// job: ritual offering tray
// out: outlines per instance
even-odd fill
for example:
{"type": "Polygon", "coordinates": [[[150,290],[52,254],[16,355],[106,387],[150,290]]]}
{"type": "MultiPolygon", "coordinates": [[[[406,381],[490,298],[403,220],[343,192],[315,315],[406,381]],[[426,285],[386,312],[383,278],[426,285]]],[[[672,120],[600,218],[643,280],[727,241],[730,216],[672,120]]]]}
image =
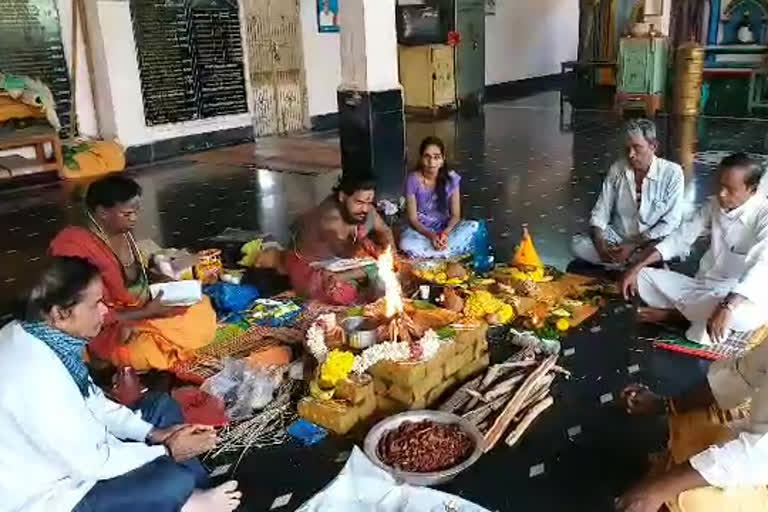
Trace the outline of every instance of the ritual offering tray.
{"type": "Polygon", "coordinates": [[[474,425],[456,415],[440,411],[418,410],[394,415],[381,421],[370,430],[364,442],[364,451],[373,463],[392,474],[398,480],[412,485],[429,486],[447,482],[476,462],[483,452],[484,441],[481,433],[474,425]]]}

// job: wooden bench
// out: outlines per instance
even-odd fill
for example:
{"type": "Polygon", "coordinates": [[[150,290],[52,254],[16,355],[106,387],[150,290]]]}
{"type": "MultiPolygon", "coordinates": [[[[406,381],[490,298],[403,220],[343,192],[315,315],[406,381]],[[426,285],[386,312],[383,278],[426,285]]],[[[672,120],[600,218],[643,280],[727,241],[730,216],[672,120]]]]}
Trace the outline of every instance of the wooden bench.
{"type": "Polygon", "coordinates": [[[32,146],[35,150],[36,159],[31,159],[20,157],[0,157],[0,179],[5,179],[37,173],[56,171],[59,176],[63,176],[63,159],[61,142],[56,131],[51,126],[33,126],[26,128],[16,129],[6,124],[6,126],[0,126],[0,151],[32,146]],[[47,159],[45,153],[45,143],[50,143],[53,150],[53,160],[47,159]],[[6,165],[10,170],[6,171],[6,165]]]}

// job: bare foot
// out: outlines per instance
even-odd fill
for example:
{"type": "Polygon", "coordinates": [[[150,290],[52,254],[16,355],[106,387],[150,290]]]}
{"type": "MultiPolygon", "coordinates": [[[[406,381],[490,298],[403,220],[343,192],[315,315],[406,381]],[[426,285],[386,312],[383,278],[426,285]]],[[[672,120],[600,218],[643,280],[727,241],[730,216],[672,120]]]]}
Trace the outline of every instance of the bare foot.
{"type": "Polygon", "coordinates": [[[232,480],[211,489],[203,491],[198,490],[194,491],[181,510],[181,512],[233,512],[239,505],[243,494],[237,490],[238,483],[232,480]]]}
{"type": "Polygon", "coordinates": [[[645,307],[638,307],[636,310],[636,316],[637,320],[644,323],[661,324],[679,324],[686,319],[676,310],[645,307]]]}

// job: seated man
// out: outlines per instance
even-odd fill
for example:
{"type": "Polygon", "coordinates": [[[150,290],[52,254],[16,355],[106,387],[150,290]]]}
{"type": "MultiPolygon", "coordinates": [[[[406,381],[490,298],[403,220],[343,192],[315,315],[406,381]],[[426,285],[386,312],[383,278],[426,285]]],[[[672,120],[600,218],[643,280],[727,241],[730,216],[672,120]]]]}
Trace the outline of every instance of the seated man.
{"type": "Polygon", "coordinates": [[[613,164],[604,180],[601,193],[592,211],[590,223],[591,230],[589,235],[581,234],[575,235],[572,241],[572,252],[576,258],[597,265],[620,268],[631,262],[634,256],[648,245],[664,238],[678,227],[682,217],[684,190],[684,174],[679,165],[655,156],[658,145],[655,126],[650,120],[631,120],[624,126],[626,158],[613,164]]]}
{"type": "Polygon", "coordinates": [[[622,392],[628,414],[669,414],[669,453],[665,460],[661,460],[661,472],[630,489],[617,502],[617,509],[622,512],[657,512],[665,503],[670,512],[768,511],[768,416],[768,343],[764,343],[740,358],[715,362],[710,366],[707,384],[676,400],[660,398],[643,385],[632,384],[622,392]],[[743,403],[751,399],[748,409],[743,403]]]}
{"type": "Polygon", "coordinates": [[[371,177],[344,174],[332,194],[311,210],[301,215],[296,224],[292,249],[286,254],[284,265],[294,289],[303,296],[336,305],[351,305],[366,301],[363,286],[370,278],[365,268],[341,273],[333,273],[310,265],[315,262],[360,256],[375,256],[378,250],[390,247],[395,250],[393,235],[374,208],[375,182],[371,177]]]}
{"type": "Polygon", "coordinates": [[[0,330],[0,490],[3,510],[38,512],[142,510],[164,512],[230,512],[238,506],[241,497],[234,480],[209,490],[207,474],[195,457],[213,448],[216,438],[213,428],[197,425],[181,425],[178,405],[165,395],[165,401],[142,402],[138,414],[108,399],[92,381],[82,356],[88,339],[99,333],[107,313],[103,300],[104,289],[98,268],[84,259],[58,256],[53,259],[37,281],[27,299],[20,319],[9,323],[0,330]]]}
{"type": "Polygon", "coordinates": [[[727,156],[720,164],[718,194],[707,201],[690,220],[681,225],[679,229],[665,240],[647,251],[622,279],[620,286],[626,298],[638,294],[648,307],[637,310],[641,320],[652,322],[687,321],[691,324],[685,336],[692,341],[706,345],[726,339],[731,329],[738,331],[751,331],[767,322],[768,287],[768,200],[756,192],[762,176],[762,169],[744,153],[727,156]],[[667,270],[646,267],[660,261],[686,255],[695,241],[703,234],[710,234],[710,246],[700,262],[698,274],[693,278],[667,270]]]}

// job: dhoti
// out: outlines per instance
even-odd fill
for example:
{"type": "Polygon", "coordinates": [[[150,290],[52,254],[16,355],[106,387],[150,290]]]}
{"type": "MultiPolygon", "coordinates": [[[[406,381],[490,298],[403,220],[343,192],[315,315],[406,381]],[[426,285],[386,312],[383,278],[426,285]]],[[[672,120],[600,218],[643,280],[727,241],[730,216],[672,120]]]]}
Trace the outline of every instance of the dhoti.
{"type": "MultiPolygon", "coordinates": [[[[662,309],[676,309],[692,324],[685,335],[691,341],[706,345],[713,344],[707,332],[707,322],[718,305],[730,292],[737,283],[733,280],[723,280],[719,281],[694,278],[675,272],[662,269],[644,268],[638,273],[638,292],[641,299],[650,307],[662,309]]],[[[750,302],[744,302],[732,312],[730,325],[726,326],[729,334],[731,330],[740,331],[750,331],[758,328],[766,323],[766,313],[750,302]]]]}
{"type": "MultiPolygon", "coordinates": [[[[586,234],[577,234],[572,237],[571,244],[571,252],[576,258],[595,265],[603,266],[610,270],[621,269],[634,262],[642,251],[639,250],[631,255],[627,263],[621,264],[606,262],[602,260],[598,252],[590,235],[586,234]]],[[[610,246],[617,246],[629,241],[622,238],[614,229],[609,226],[603,232],[603,236],[606,242],[610,246]]]]}

